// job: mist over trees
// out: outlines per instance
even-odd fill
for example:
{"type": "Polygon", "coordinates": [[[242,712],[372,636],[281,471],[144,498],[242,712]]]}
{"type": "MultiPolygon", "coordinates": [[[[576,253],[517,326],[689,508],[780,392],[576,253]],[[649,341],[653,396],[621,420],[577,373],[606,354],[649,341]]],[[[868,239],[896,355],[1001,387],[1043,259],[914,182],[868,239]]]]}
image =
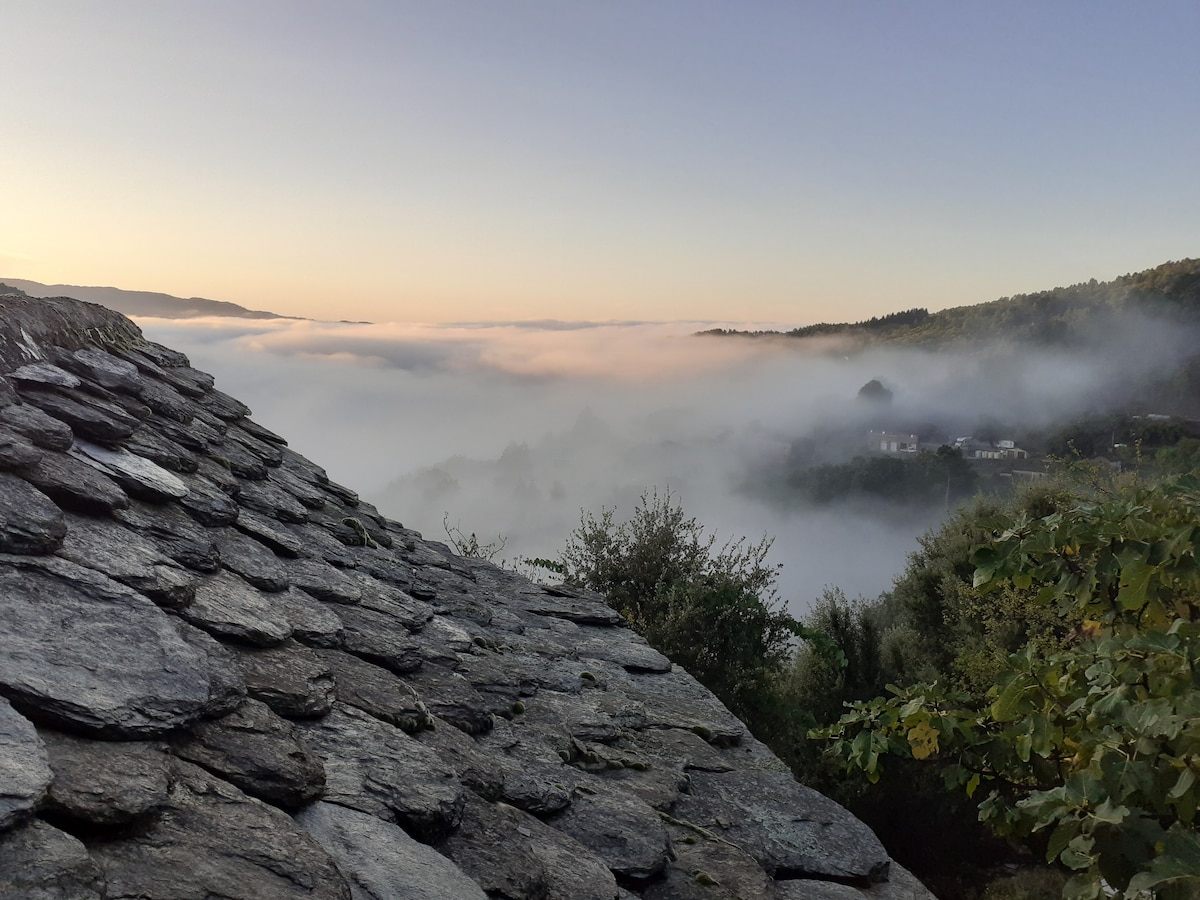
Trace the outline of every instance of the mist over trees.
{"type": "Polygon", "coordinates": [[[1200,259],[1183,259],[1101,283],[1092,278],[1089,282],[929,313],[921,308],[902,311],[854,323],[822,323],[780,332],[741,332],[730,329],[715,329],[703,333],[712,335],[781,336],[796,339],[833,336],[844,337],[861,344],[880,342],[940,346],[952,343],[991,343],[998,339],[1024,344],[1071,344],[1089,341],[1090,324],[1098,320],[1107,324],[1111,317],[1132,311],[1161,318],[1194,323],[1200,312],[1200,259]]]}
{"type": "MultiPolygon", "coordinates": [[[[850,599],[833,587],[798,618],[772,606],[774,575],[763,566],[765,542],[725,558],[740,564],[710,567],[712,542],[699,540],[704,528],[667,497],[646,499],[625,521],[586,514],[559,558],[568,581],[602,591],[652,643],[710,685],[806,781],[834,794],[875,827],[894,853],[945,897],[979,897],[989,869],[1004,861],[1021,863],[1002,896],[1195,898],[1200,890],[1200,768],[1200,566],[1200,446],[1196,421],[1162,412],[1134,414],[1116,402],[1106,411],[1021,428],[984,413],[968,436],[927,449],[918,433],[869,432],[882,452],[820,463],[817,445],[857,441],[853,414],[791,450],[757,486],[789,501],[826,504],[858,498],[885,502],[893,510],[928,504],[939,486],[949,518],[924,536],[891,588],[874,599],[850,599]],[[915,807],[940,817],[938,836],[910,824],[915,807]],[[1037,449],[1038,477],[1012,479],[1030,455],[1013,438],[1037,449]]],[[[892,412],[893,392],[873,378],[856,395],[860,403],[892,412]]],[[[1177,266],[1166,277],[1132,279],[1137,284],[1193,285],[1177,266]]],[[[1166,366],[1138,385],[1144,389],[1179,383],[1166,366]]]]}
{"type": "MultiPolygon", "coordinates": [[[[976,459],[974,445],[962,451],[982,490],[1002,491],[1013,469],[1043,472],[1048,432],[1092,415],[1187,415],[1187,404],[1158,403],[1160,397],[1194,396],[1188,375],[1200,342],[1188,325],[1125,303],[1116,322],[1079,315],[1069,345],[1024,344],[993,328],[976,341],[933,344],[878,340],[856,344],[839,337],[693,337],[697,326],[632,324],[413,326],[257,320],[141,320],[148,335],[185,350],[309,455],[326,460],[333,477],[380,498],[386,512],[425,533],[441,535],[444,515],[481,535],[506,534],[509,555],[546,556],[577,523],[580,509],[631,508],[647,486],[671,487],[694,516],[720,534],[774,534],[771,562],[785,562],[777,587],[794,614],[813,604],[826,584],[872,597],[887,586],[919,535],[948,514],[945,473],[894,480],[874,476],[892,466],[869,433],[917,434],[921,451],[932,454],[966,436],[990,445],[1008,439],[1031,454],[1027,462],[976,459]],[[894,395],[887,406],[857,401],[858,392],[873,379],[894,395]],[[874,547],[867,557],[846,550],[860,540],[874,547]],[[878,493],[893,484],[902,489],[894,500],[878,493]]],[[[1093,433],[1096,454],[1134,465],[1139,448],[1110,431],[1093,433]]],[[[1186,265],[1173,275],[1142,278],[1185,308],[1186,265]]],[[[950,509],[972,490],[951,479],[950,509]]],[[[918,468],[933,464],[918,455],[898,457],[918,468]]],[[[1141,445],[1143,458],[1167,448],[1141,445]]]]}
{"type": "Polygon", "coordinates": [[[1000,863],[1019,863],[1008,896],[1073,898],[1105,896],[1191,898],[1200,887],[1200,839],[1193,824],[1200,801],[1200,681],[1200,570],[1195,559],[1200,536],[1200,473],[1148,481],[1073,462],[1049,480],[1029,484],[1010,499],[980,498],[924,537],[891,590],[872,600],[851,600],[832,588],[799,620],[775,604],[773,569],[764,563],[767,539],[751,544],[743,538],[721,545],[669,495],[647,494],[627,518],[585,514],[556,561],[538,561],[571,584],[598,590],[651,643],[706,684],[806,782],[836,797],[875,827],[893,854],[946,898],[975,896],[1000,863]],[[913,828],[915,809],[926,823],[937,809],[937,828],[913,828]]]}
{"type": "Polygon", "coordinates": [[[778,537],[773,560],[787,562],[779,586],[794,613],[814,603],[825,583],[872,595],[883,589],[917,536],[977,492],[1010,495],[1017,480],[1044,475],[1049,458],[1100,457],[1127,467],[1141,465],[1197,429],[1185,420],[1194,402],[1188,372],[1196,364],[1200,321],[1193,316],[1200,264],[1186,260],[1105,285],[1087,284],[938,313],[885,315],[869,326],[824,326],[821,334],[695,337],[690,347],[746,354],[723,384],[702,374],[670,382],[647,381],[587,404],[586,413],[522,436],[490,454],[468,453],[435,461],[397,477],[384,491],[385,504],[423,528],[448,511],[486,533],[506,533],[513,554],[545,555],[575,523],[579,509],[631,508],[646,486],[671,487],[693,513],[720,533],[770,532],[778,537]],[[870,560],[850,560],[844,544],[857,533],[868,533],[878,550],[870,560]],[[908,450],[881,450],[881,438],[908,445],[908,450]]]}
{"type": "MultiPolygon", "coordinates": [[[[245,322],[220,327],[158,322],[146,332],[190,353],[304,452],[323,459],[336,479],[379,496],[385,512],[428,534],[441,535],[446,520],[480,547],[503,535],[502,556],[560,561],[564,537],[580,527],[573,579],[614,595],[614,605],[680,664],[694,670],[802,776],[871,821],[896,855],[929,880],[939,896],[979,898],[978,883],[998,864],[1044,859],[1051,823],[1012,844],[993,836],[977,820],[989,785],[947,792],[925,716],[946,698],[930,693],[905,716],[886,701],[889,682],[904,691],[932,683],[965,699],[952,709],[987,715],[995,685],[1010,682],[1012,653],[1060,659],[1088,641],[1111,639],[1109,656],[1133,652],[1122,634],[1096,629],[1067,604],[1030,599],[1037,571],[1008,570],[993,591],[976,587],[977,552],[1013,528],[1028,535],[1069,533],[1074,512],[1111,494],[1153,512],[1158,502],[1110,480],[1194,472],[1200,457],[1197,409],[1200,368],[1196,261],[1182,261],[1104,285],[1086,284],[937,313],[917,311],[799,334],[681,336],[639,326],[571,329],[551,335],[511,327],[417,330],[333,323],[245,322]],[[657,549],[677,561],[673,575],[625,585],[601,573],[636,560],[642,536],[677,535],[657,549]],[[836,726],[844,701],[875,704],[845,727],[846,751],[833,760],[808,733],[836,726]],[[738,544],[750,557],[723,557],[711,536],[774,535],[774,544],[738,544]],[[913,829],[913,808],[939,828],[913,829]],[[850,753],[863,777],[846,777],[850,753]]],[[[1110,858],[1103,830],[1086,823],[1071,837],[1085,873],[1110,858]]],[[[1154,536],[1160,524],[1138,513],[1120,521],[1154,536]]],[[[1146,794],[1135,800],[1167,832],[1171,826],[1146,794]]],[[[1141,576],[1128,557],[1117,561],[1117,583],[1141,576]]],[[[978,752],[938,733],[938,751],[978,752]]],[[[1044,897],[1024,882],[1011,896],[1044,897]]],[[[1001,736],[1018,720],[996,723],[1001,736]]]]}

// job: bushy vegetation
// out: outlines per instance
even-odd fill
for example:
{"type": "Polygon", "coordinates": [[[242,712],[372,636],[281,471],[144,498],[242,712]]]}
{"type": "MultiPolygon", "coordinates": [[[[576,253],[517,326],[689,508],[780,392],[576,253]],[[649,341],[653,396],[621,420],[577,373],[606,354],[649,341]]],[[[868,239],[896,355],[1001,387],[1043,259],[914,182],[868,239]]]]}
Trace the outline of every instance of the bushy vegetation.
{"type": "Polygon", "coordinates": [[[752,544],[743,538],[718,545],[695,518],[686,516],[674,494],[645,493],[629,520],[616,522],[614,510],[603,510],[599,518],[585,512],[579,527],[571,534],[556,567],[567,583],[599,591],[650,643],[697,678],[764,739],[811,724],[813,720],[787,698],[786,674],[796,638],[807,633],[780,605],[774,587],[778,572],[765,561],[772,542],[766,538],[752,544]]]}
{"type": "Polygon", "coordinates": [[[884,500],[897,504],[925,507],[956,503],[974,494],[979,480],[978,473],[962,456],[960,451],[944,445],[934,452],[923,451],[906,458],[891,456],[858,456],[845,463],[829,463],[795,469],[787,475],[785,483],[798,497],[812,503],[825,504],[857,498],[884,500]]]}
{"type": "Polygon", "coordinates": [[[926,321],[931,314],[924,308],[914,308],[857,322],[852,325],[823,323],[797,328],[786,333],[790,337],[812,337],[845,333],[848,330],[885,335],[911,328],[926,321]]]}
{"type": "Polygon", "coordinates": [[[492,541],[480,542],[475,532],[464,533],[459,525],[450,525],[449,520],[449,512],[443,515],[443,527],[450,545],[456,554],[464,558],[494,561],[504,550],[508,539],[502,535],[497,535],[496,539],[492,541]]]}
{"type": "Polygon", "coordinates": [[[1118,413],[1102,415],[1097,414],[1083,417],[1054,428],[1044,436],[1046,453],[1061,459],[1077,457],[1087,458],[1099,454],[1110,454],[1131,463],[1148,462],[1160,450],[1175,446],[1195,429],[1195,423],[1188,420],[1161,416],[1133,416],[1118,413]]]}
{"type": "Polygon", "coordinates": [[[1200,839],[1195,818],[1200,792],[1200,580],[1195,550],[1200,537],[1200,483],[1176,478],[1152,487],[1125,485],[1089,498],[1070,493],[1040,498],[1050,509],[1007,510],[990,521],[988,539],[959,541],[957,531],[942,529],[943,547],[927,545],[891,599],[921,613],[923,603],[942,608],[941,636],[928,646],[952,647],[932,660],[934,680],[888,686],[889,696],[856,702],[838,722],[818,733],[849,769],[877,781],[889,757],[935,765],[944,781],[978,802],[979,817],[1001,835],[1024,840],[1073,873],[1063,890],[1063,897],[1193,897],[1200,884],[1200,839]],[[972,621],[961,612],[991,604],[1001,612],[972,621]],[[918,585],[914,574],[942,576],[918,585]],[[971,545],[967,567],[960,565],[965,546],[971,545]]]}
{"type": "Polygon", "coordinates": [[[769,541],[717,544],[671,495],[648,494],[627,521],[585,514],[556,565],[569,582],[601,591],[653,644],[707,685],[806,781],[843,801],[878,830],[893,853],[946,897],[1193,897],[1200,882],[1200,838],[1195,817],[1200,795],[1200,481],[1180,476],[1150,486],[1079,465],[1061,477],[1029,486],[1012,499],[980,498],[924,538],[892,590],[876,600],[852,600],[829,588],[801,622],[789,617],[774,593],[776,570],[765,562],[769,541]],[[914,809],[936,827],[912,829],[914,809]],[[1019,875],[997,865],[1019,860],[1019,875]]]}
{"type": "Polygon", "coordinates": [[[1159,471],[1165,474],[1179,474],[1200,473],[1200,440],[1193,438],[1184,438],[1173,446],[1161,449],[1155,454],[1155,464],[1159,471]]]}
{"type": "MultiPolygon", "coordinates": [[[[843,802],[878,831],[891,852],[946,900],[1015,897],[1200,898],[1200,571],[1200,435],[1189,419],[1106,412],[1019,437],[1025,448],[1049,456],[1051,475],[1021,486],[947,447],[902,458],[869,455],[829,464],[835,439],[798,441],[768,487],[787,502],[826,503],[856,498],[910,507],[958,506],[941,527],[924,536],[890,591],[875,599],[850,599],[831,588],[797,622],[774,594],[776,571],[765,562],[769,541],[717,544],[671,495],[648,494],[627,521],[586,514],[558,561],[541,561],[568,581],[600,591],[649,641],[707,685],[806,782],[843,802]]],[[[1003,336],[1015,344],[1069,345],[1134,310],[1193,327],[1200,319],[1200,260],[1184,260],[1101,284],[1094,282],[935,313],[917,309],[853,325],[819,325],[775,338],[837,336],[845,343],[969,344],[1003,336]]],[[[1170,374],[1138,385],[1141,410],[1198,411],[1199,354],[1170,374]]],[[[869,382],[859,396],[883,409],[890,397],[882,383],[869,382]]],[[[1014,430],[983,422],[975,436],[994,441],[1014,430]]],[[[857,453],[861,432],[840,435],[846,448],[857,453]]]]}

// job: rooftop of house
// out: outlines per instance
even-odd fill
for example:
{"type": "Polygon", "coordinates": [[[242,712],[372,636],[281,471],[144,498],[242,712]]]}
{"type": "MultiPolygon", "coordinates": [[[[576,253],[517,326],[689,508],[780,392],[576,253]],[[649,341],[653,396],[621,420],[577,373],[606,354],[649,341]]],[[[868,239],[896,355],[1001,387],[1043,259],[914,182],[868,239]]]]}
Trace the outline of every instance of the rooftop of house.
{"type": "Polygon", "coordinates": [[[464,558],[387,518],[263,426],[178,352],[147,341],[129,320],[98,306],[64,298],[37,301],[16,293],[0,297],[0,746],[0,897],[529,898],[929,898],[919,883],[894,863],[869,829],[831,800],[800,784],[709,692],[638,637],[595,594],[539,585],[485,562],[464,558]]]}

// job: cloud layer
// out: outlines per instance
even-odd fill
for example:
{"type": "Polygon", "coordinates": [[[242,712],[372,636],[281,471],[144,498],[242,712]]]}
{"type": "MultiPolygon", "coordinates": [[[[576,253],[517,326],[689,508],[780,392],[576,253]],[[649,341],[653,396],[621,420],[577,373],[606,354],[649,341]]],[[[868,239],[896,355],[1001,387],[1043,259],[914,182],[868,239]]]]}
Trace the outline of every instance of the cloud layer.
{"type": "Polygon", "coordinates": [[[721,323],[476,323],[456,325],[367,324],[294,321],[140,319],[147,336],[187,352],[196,366],[215,373],[220,387],[252,405],[257,420],[286,436],[294,447],[373,500],[387,513],[435,538],[444,538],[442,517],[485,540],[506,535],[505,557],[556,555],[583,510],[629,512],[645,489],[671,490],[719,538],[774,535],[773,560],[784,564],[781,591],[794,610],[805,609],[827,584],[870,596],[886,588],[937,514],[849,507],[804,508],[743,490],[750,475],[767,471],[785,457],[793,443],[836,428],[865,435],[881,414],[856,402],[857,390],[870,379],[881,378],[896,395],[887,420],[938,424],[947,433],[967,433],[984,417],[1034,428],[1116,400],[1145,367],[1170,363],[1181,339],[1155,323],[1139,322],[1095,334],[1090,345],[1068,352],[1015,351],[1001,347],[935,353],[892,348],[843,355],[832,346],[781,340],[695,337],[692,332],[721,323]]]}

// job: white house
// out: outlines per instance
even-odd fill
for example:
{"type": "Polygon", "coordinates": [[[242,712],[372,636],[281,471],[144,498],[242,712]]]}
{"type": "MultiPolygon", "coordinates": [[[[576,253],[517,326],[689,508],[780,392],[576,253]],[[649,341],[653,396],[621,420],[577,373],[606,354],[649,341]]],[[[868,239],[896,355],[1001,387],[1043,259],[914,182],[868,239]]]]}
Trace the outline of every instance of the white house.
{"type": "Polygon", "coordinates": [[[955,442],[953,446],[963,452],[964,457],[978,459],[1007,460],[1028,459],[1029,452],[1016,446],[1013,440],[1000,440],[993,444],[977,440],[972,437],[960,437],[955,442]]]}
{"type": "Polygon", "coordinates": [[[889,454],[916,454],[919,449],[919,437],[915,434],[904,434],[870,431],[868,435],[869,446],[873,451],[889,454]]]}

